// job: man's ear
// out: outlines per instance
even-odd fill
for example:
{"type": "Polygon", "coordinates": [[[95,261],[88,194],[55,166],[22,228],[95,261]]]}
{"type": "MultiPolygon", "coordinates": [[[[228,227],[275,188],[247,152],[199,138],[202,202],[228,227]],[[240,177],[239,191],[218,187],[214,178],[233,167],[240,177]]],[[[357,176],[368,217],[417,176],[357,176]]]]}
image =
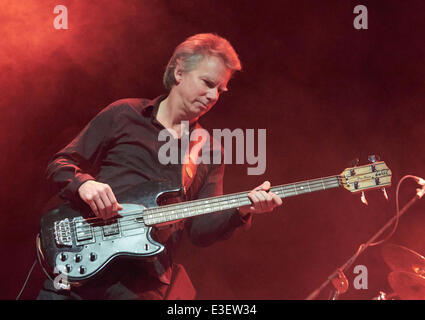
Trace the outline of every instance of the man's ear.
{"type": "Polygon", "coordinates": [[[179,61],[178,60],[175,68],[174,71],[174,77],[177,85],[178,84],[181,82],[183,74],[183,71],[181,66],[181,62],[179,61]]]}

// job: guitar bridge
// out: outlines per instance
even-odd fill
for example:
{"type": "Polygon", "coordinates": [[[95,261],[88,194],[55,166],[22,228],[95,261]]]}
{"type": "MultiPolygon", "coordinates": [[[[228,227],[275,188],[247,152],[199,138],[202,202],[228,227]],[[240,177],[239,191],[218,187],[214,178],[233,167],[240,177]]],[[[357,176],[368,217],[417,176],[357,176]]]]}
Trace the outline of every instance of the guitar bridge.
{"type": "Polygon", "coordinates": [[[55,221],[54,224],[54,233],[56,244],[60,246],[67,246],[72,247],[72,243],[71,230],[70,222],[68,218],[65,219],[60,221],[55,221]]]}

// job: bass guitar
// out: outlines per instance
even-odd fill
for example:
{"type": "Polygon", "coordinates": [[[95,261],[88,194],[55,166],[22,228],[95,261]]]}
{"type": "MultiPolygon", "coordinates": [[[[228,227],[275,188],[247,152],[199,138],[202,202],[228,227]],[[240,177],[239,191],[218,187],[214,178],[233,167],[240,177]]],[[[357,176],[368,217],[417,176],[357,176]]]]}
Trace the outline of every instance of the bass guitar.
{"type": "MultiPolygon", "coordinates": [[[[49,211],[42,216],[37,243],[38,257],[43,266],[52,275],[62,274],[69,285],[77,284],[94,276],[104,269],[114,259],[118,257],[143,258],[152,257],[164,251],[164,246],[151,237],[151,231],[154,226],[196,216],[244,206],[251,203],[248,197],[248,192],[243,192],[203,199],[163,205],[158,205],[159,201],[168,195],[180,193],[180,189],[172,189],[164,182],[150,183],[119,200],[123,208],[117,217],[106,221],[99,218],[85,216],[79,211],[66,204],[49,211]]],[[[286,198],[319,191],[337,188],[341,187],[353,193],[361,192],[372,189],[387,187],[391,185],[391,171],[383,161],[345,169],[341,174],[332,176],[276,186],[269,189],[282,198],[286,198]]]]}

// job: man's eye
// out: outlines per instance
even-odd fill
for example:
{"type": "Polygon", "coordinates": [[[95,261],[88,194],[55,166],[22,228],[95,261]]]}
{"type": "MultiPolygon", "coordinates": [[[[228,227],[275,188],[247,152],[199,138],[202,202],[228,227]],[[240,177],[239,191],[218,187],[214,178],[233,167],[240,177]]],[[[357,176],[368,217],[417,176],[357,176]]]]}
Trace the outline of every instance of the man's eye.
{"type": "Polygon", "coordinates": [[[213,88],[214,86],[215,85],[211,82],[207,80],[203,80],[206,85],[210,88],[213,88]]]}

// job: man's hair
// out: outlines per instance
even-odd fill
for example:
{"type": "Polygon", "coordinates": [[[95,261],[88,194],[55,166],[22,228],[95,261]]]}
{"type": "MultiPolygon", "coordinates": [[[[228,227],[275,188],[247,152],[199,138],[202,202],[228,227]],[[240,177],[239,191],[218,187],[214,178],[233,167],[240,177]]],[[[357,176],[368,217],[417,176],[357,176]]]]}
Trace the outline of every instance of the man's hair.
{"type": "Polygon", "coordinates": [[[240,61],[237,54],[229,41],[215,34],[209,33],[204,33],[200,34],[197,34],[188,38],[183,42],[177,46],[166,68],[163,78],[163,83],[169,91],[175,83],[174,71],[179,63],[184,72],[189,72],[196,68],[198,64],[204,57],[211,56],[221,57],[225,65],[231,72],[231,74],[242,69],[240,61]]]}

